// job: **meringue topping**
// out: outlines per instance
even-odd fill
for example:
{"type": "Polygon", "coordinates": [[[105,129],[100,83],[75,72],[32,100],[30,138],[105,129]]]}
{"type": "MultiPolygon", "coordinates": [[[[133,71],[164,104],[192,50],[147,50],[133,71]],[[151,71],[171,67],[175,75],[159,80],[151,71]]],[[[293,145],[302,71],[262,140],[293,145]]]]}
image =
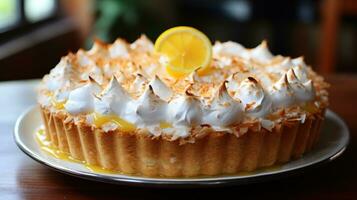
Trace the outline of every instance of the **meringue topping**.
{"type": "Polygon", "coordinates": [[[127,47],[124,41],[120,40],[122,39],[118,39],[110,46],[109,51],[110,57],[113,58],[128,57],[129,55],[127,47]]]}
{"type": "Polygon", "coordinates": [[[69,96],[67,101],[65,105],[64,106],[67,111],[71,114],[74,115],[86,113],[90,113],[94,111],[94,95],[99,93],[101,90],[100,86],[93,80],[91,78],[90,81],[83,86],[80,87],[75,89],[69,93],[69,96]]]}
{"type": "Polygon", "coordinates": [[[102,93],[95,98],[95,110],[96,112],[104,115],[107,114],[116,114],[121,117],[123,113],[124,115],[124,110],[126,103],[130,101],[130,97],[124,89],[120,86],[116,77],[112,77],[112,78],[108,86],[104,89],[102,93]]]}
{"type": "Polygon", "coordinates": [[[310,80],[304,83],[301,82],[297,77],[294,69],[290,69],[287,73],[287,78],[290,85],[294,92],[296,99],[299,102],[303,102],[310,101],[315,98],[314,94],[315,95],[314,89],[312,85],[312,81],[310,80]]]}
{"type": "Polygon", "coordinates": [[[272,103],[270,98],[265,92],[257,80],[252,77],[247,78],[241,82],[234,97],[241,100],[244,106],[245,106],[245,110],[247,114],[255,117],[262,117],[269,113],[271,108],[272,103]]]}
{"type": "Polygon", "coordinates": [[[167,102],[171,99],[172,95],[172,93],[171,89],[164,84],[160,79],[158,76],[154,76],[156,77],[149,83],[153,90],[159,97],[167,102]]]}
{"type": "Polygon", "coordinates": [[[237,101],[232,98],[228,93],[226,86],[226,82],[225,82],[221,84],[216,93],[215,97],[212,102],[205,111],[204,123],[209,124],[215,126],[221,126],[225,127],[241,121],[243,117],[243,107],[240,101],[237,101]]]}
{"type": "Polygon", "coordinates": [[[164,69],[167,63],[162,61],[165,56],[154,53],[152,41],[143,36],[131,44],[119,39],[110,46],[97,41],[89,51],[80,50],[75,54],[71,54],[61,59],[60,63],[44,78],[39,97],[39,103],[55,111],[60,110],[74,116],[93,116],[97,119],[95,123],[99,126],[105,126],[105,130],[111,130],[122,125],[130,128],[147,129],[154,135],[165,134],[175,137],[187,137],[193,127],[208,126],[217,130],[228,130],[236,125],[252,120],[259,122],[266,129],[271,130],[275,123],[266,117],[279,109],[286,109],[296,106],[302,107],[320,99],[327,100],[325,87],[315,87],[314,84],[324,84],[305,63],[302,57],[291,59],[289,57],[275,56],[270,52],[265,41],[253,49],[248,49],[237,43],[231,41],[222,43],[218,42],[213,46],[213,60],[208,72],[202,75],[196,71],[184,78],[175,80],[167,76],[164,69]]]}
{"type": "Polygon", "coordinates": [[[189,126],[200,125],[202,116],[202,111],[200,102],[193,96],[187,93],[185,95],[181,95],[175,98],[171,101],[169,102],[168,107],[168,111],[169,115],[168,117],[169,121],[178,126],[189,126]]]}
{"type": "Polygon", "coordinates": [[[137,107],[135,112],[146,125],[157,124],[165,120],[166,116],[166,110],[167,105],[165,101],[163,101],[160,97],[155,94],[152,86],[148,85],[147,89],[145,91],[142,95],[137,101],[137,107]]]}
{"type": "Polygon", "coordinates": [[[265,63],[265,62],[269,62],[273,57],[272,53],[271,53],[267,47],[267,45],[266,41],[263,41],[260,45],[250,51],[250,55],[249,55],[251,59],[256,59],[257,61],[265,63]]]}
{"type": "Polygon", "coordinates": [[[295,97],[293,91],[293,90],[290,85],[287,78],[287,74],[285,74],[271,87],[270,92],[273,103],[273,105],[275,108],[282,107],[287,107],[292,105],[295,101],[295,97]]]}

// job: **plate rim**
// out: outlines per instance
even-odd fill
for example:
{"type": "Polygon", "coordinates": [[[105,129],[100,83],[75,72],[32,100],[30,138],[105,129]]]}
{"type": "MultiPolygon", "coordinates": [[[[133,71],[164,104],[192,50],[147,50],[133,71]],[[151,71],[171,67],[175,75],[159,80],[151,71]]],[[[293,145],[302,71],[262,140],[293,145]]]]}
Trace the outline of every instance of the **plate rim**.
{"type": "Polygon", "coordinates": [[[341,156],[348,146],[350,139],[350,133],[347,125],[337,114],[329,109],[326,110],[326,116],[331,114],[331,118],[344,129],[340,131],[345,133],[345,137],[343,143],[339,144],[340,148],[335,150],[335,152],[328,156],[322,159],[317,159],[309,163],[305,163],[288,169],[265,172],[249,175],[232,175],[196,178],[157,178],[123,175],[112,176],[93,172],[87,172],[52,163],[31,149],[24,143],[20,137],[20,126],[26,116],[38,109],[38,105],[32,105],[20,114],[15,123],[13,137],[18,148],[31,158],[40,163],[56,171],[80,178],[95,181],[125,185],[148,186],[152,187],[159,186],[176,186],[180,187],[203,186],[210,186],[238,184],[246,184],[259,181],[257,180],[268,180],[268,179],[278,175],[289,175],[302,169],[313,167],[332,161],[341,156]]]}

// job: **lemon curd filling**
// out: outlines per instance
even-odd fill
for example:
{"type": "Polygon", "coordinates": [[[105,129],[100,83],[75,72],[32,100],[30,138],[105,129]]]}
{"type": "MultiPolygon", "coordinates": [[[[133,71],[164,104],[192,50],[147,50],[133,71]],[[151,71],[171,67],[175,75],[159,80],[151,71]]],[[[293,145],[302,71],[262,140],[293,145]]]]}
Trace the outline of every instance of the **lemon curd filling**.
{"type": "Polygon", "coordinates": [[[61,101],[57,101],[54,96],[53,92],[47,92],[46,94],[50,99],[50,103],[51,101],[52,106],[59,110],[64,109],[64,105],[66,104],[67,100],[61,101]]]}
{"type": "Polygon", "coordinates": [[[66,101],[62,101],[60,102],[56,101],[52,96],[51,101],[52,105],[57,109],[62,110],[60,109],[64,109],[64,104],[65,106],[66,101]]]}
{"type": "MultiPolygon", "coordinates": [[[[122,131],[129,132],[134,131],[136,130],[136,126],[133,124],[115,115],[102,115],[98,113],[93,113],[94,119],[94,123],[96,127],[100,127],[109,122],[116,123],[114,124],[118,125],[120,130],[122,131]]],[[[159,125],[159,127],[163,129],[167,128],[171,128],[173,127],[172,124],[165,121],[161,121],[159,125]]]]}
{"type": "Polygon", "coordinates": [[[160,128],[164,129],[167,128],[172,128],[173,127],[172,124],[164,121],[163,121],[161,122],[160,123],[160,128]]]}
{"type": "Polygon", "coordinates": [[[136,130],[136,126],[133,124],[123,119],[118,116],[114,115],[102,115],[98,113],[93,113],[94,119],[94,123],[96,127],[100,127],[109,122],[115,123],[121,131],[127,132],[131,132],[136,130]]]}

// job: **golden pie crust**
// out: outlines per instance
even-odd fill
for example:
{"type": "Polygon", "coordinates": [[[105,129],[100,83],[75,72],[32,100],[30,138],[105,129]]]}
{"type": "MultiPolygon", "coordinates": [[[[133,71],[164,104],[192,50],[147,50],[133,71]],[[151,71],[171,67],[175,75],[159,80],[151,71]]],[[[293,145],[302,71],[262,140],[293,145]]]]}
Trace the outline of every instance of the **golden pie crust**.
{"type": "Polygon", "coordinates": [[[300,157],[311,150],[318,142],[325,109],[307,116],[303,124],[300,120],[291,121],[286,120],[278,124],[270,131],[265,129],[255,130],[249,130],[245,134],[238,136],[229,133],[212,131],[202,137],[196,139],[192,142],[182,143],[178,140],[170,141],[162,137],[153,137],[148,134],[142,134],[138,132],[122,132],[118,130],[105,132],[101,129],[89,125],[85,123],[76,123],[72,120],[66,121],[66,116],[62,113],[53,113],[45,107],[41,107],[42,116],[45,123],[46,136],[56,148],[76,159],[90,165],[124,174],[154,177],[178,177],[211,176],[247,172],[266,167],[281,164],[300,157]]]}

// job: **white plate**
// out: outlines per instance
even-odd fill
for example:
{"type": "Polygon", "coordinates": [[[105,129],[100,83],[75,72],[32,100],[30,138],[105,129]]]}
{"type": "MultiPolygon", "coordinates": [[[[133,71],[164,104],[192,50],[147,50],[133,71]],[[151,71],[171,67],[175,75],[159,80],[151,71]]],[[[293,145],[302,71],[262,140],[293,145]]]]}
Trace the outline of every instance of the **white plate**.
{"type": "Polygon", "coordinates": [[[64,173],[82,178],[105,182],[130,185],[155,186],[191,187],[194,186],[207,186],[233,184],[244,184],[253,182],[262,181],[272,178],[277,178],[287,174],[300,171],[303,168],[330,161],[341,155],[347,146],[349,139],[349,132],[347,126],[339,116],[329,110],[326,113],[326,119],[322,129],[323,133],[317,146],[310,152],[305,155],[301,159],[295,160],[281,166],[277,169],[273,170],[260,170],[255,173],[244,175],[234,175],[214,177],[182,178],[153,178],[115,174],[96,173],[91,171],[80,164],[68,161],[61,160],[41,151],[35,139],[35,132],[42,124],[39,108],[37,106],[33,106],[23,113],[17,120],[14,133],[15,141],[20,149],[29,156],[39,162],[56,170],[64,173]]]}

